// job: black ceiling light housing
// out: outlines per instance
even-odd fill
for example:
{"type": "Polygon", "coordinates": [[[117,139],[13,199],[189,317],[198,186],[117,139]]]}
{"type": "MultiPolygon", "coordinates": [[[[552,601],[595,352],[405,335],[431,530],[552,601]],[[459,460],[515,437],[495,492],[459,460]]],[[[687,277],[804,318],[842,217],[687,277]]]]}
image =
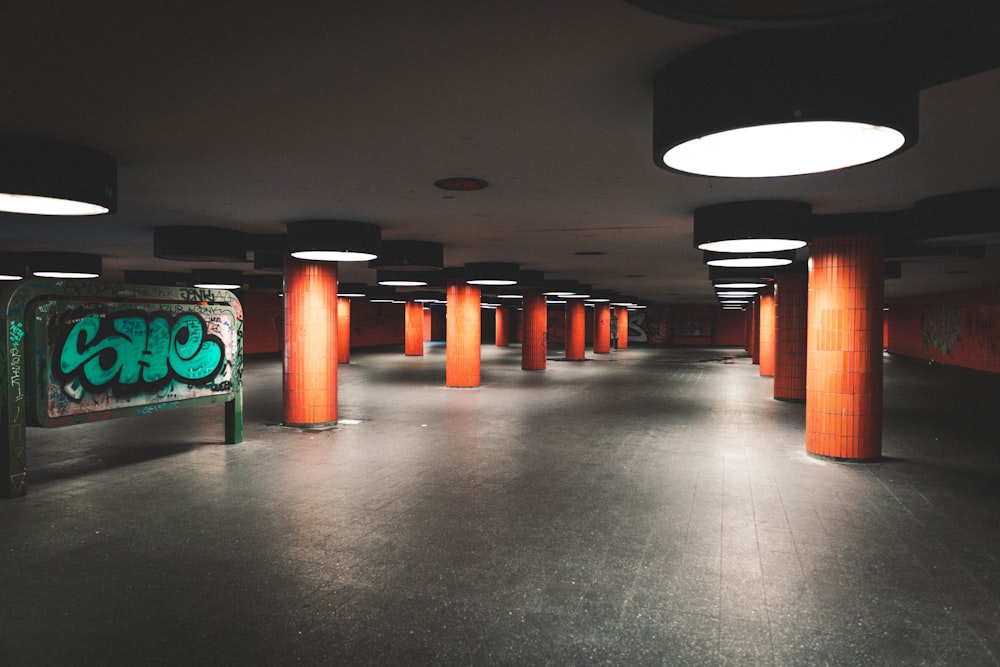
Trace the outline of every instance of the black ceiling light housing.
{"type": "Polygon", "coordinates": [[[913,146],[918,136],[918,86],[899,72],[884,72],[878,65],[878,33],[840,27],[790,31],[760,31],[731,35],[681,55],[661,69],[656,77],[654,97],[654,162],[661,168],[684,173],[737,178],[792,176],[829,171],[871,162],[913,146]]]}
{"type": "Polygon", "coordinates": [[[142,270],[124,270],[123,275],[124,283],[131,284],[161,286],[177,286],[180,284],[186,284],[187,278],[185,274],[175,272],[142,270]]]}
{"type": "Polygon", "coordinates": [[[117,210],[117,162],[111,155],[90,148],[52,140],[14,135],[0,135],[0,211],[14,213],[63,216],[86,216],[113,213],[117,210]]]}
{"type": "Polygon", "coordinates": [[[370,287],[363,283],[353,282],[338,282],[338,296],[345,298],[358,298],[366,296],[370,287]]]}
{"type": "Polygon", "coordinates": [[[520,277],[518,265],[514,263],[498,262],[474,262],[465,264],[465,279],[468,284],[484,286],[505,286],[517,284],[520,277]]]}
{"type": "Polygon", "coordinates": [[[418,271],[376,270],[376,282],[380,285],[394,287],[420,287],[427,286],[430,282],[429,277],[425,273],[418,271]]]}
{"type": "Polygon", "coordinates": [[[245,276],[246,285],[248,289],[258,291],[283,292],[283,276],[272,274],[251,274],[245,276]]]}
{"type": "Polygon", "coordinates": [[[15,281],[23,279],[28,273],[28,256],[21,253],[0,251],[0,281],[15,281]]]}
{"type": "Polygon", "coordinates": [[[752,253],[726,253],[707,251],[703,251],[703,262],[711,267],[724,267],[744,270],[752,269],[770,268],[792,264],[798,257],[794,250],[784,251],[752,253]]]}
{"type": "Polygon", "coordinates": [[[697,208],[694,213],[694,244],[697,249],[721,252],[761,252],[797,249],[806,245],[809,224],[812,212],[812,206],[805,202],[782,200],[760,200],[720,203],[697,208]]]}
{"type": "Polygon", "coordinates": [[[380,228],[373,224],[363,222],[340,220],[303,220],[288,223],[288,250],[291,255],[299,259],[318,261],[369,261],[377,258],[380,252],[381,234],[380,228]]]}
{"type": "Polygon", "coordinates": [[[243,277],[242,272],[236,270],[218,269],[194,269],[191,274],[191,284],[195,287],[207,289],[238,289],[242,287],[243,283],[243,277]]]}
{"type": "Polygon", "coordinates": [[[60,279],[85,279],[101,277],[102,269],[102,259],[100,255],[68,252],[36,252],[29,257],[29,266],[34,277],[60,279]]]}
{"type": "Polygon", "coordinates": [[[946,194],[919,200],[914,207],[914,237],[926,244],[940,246],[990,245],[1000,243],[1000,188],[993,188],[946,194]]]}
{"type": "Polygon", "coordinates": [[[274,273],[282,273],[284,269],[284,259],[287,254],[287,238],[285,234],[247,234],[247,247],[253,254],[253,270],[274,273]]]}
{"type": "Polygon", "coordinates": [[[443,245],[437,242],[406,240],[382,240],[380,249],[379,256],[369,262],[369,268],[386,269],[397,271],[429,271],[442,269],[444,265],[444,254],[443,245]]]}
{"type": "Polygon", "coordinates": [[[206,226],[184,225],[164,226],[154,228],[154,256],[161,259],[198,262],[247,262],[247,235],[240,231],[206,226]]]}

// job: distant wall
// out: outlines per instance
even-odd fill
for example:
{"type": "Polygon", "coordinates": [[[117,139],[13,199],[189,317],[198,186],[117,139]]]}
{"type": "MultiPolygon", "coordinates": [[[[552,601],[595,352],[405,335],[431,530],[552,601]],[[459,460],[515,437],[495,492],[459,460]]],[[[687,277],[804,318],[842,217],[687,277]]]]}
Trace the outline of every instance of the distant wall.
{"type": "Polygon", "coordinates": [[[890,308],[886,313],[887,345],[889,352],[946,364],[993,372],[1000,372],[1000,286],[895,299],[889,303],[890,308]]]}

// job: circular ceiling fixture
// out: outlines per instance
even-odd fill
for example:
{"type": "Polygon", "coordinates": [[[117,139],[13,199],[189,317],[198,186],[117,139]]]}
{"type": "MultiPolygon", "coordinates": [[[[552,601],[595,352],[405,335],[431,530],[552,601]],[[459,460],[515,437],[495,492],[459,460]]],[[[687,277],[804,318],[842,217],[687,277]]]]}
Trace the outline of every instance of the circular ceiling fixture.
{"type": "Polygon", "coordinates": [[[304,260],[319,261],[368,261],[378,258],[380,244],[381,232],[379,227],[370,223],[340,220],[304,220],[287,223],[288,249],[292,257],[304,260]]]}
{"type": "Polygon", "coordinates": [[[443,245],[437,242],[406,240],[382,240],[378,258],[369,261],[369,267],[379,269],[390,269],[396,271],[422,271],[441,270],[444,265],[444,256],[443,245]]]}
{"type": "Polygon", "coordinates": [[[722,203],[697,208],[694,213],[694,244],[697,249],[721,252],[765,252],[797,249],[806,246],[807,227],[810,220],[812,209],[810,204],[796,201],[763,200],[722,203]]]}
{"type": "Polygon", "coordinates": [[[783,266],[791,264],[796,260],[796,251],[788,251],[753,253],[723,253],[708,251],[703,251],[704,261],[709,267],[727,267],[744,269],[783,266]]]}
{"type": "Polygon", "coordinates": [[[57,279],[88,279],[101,277],[102,269],[102,256],[93,254],[66,252],[37,252],[32,254],[29,263],[32,273],[35,277],[57,279]]]}
{"type": "Polygon", "coordinates": [[[236,270],[218,269],[196,269],[192,271],[191,282],[194,287],[205,289],[225,289],[227,290],[238,289],[242,287],[243,279],[242,273],[236,270]]]}
{"type": "Polygon", "coordinates": [[[13,135],[2,135],[0,139],[0,211],[13,213],[60,216],[88,216],[115,213],[117,206],[117,163],[112,156],[96,150],[63,142],[13,135]]]}
{"type": "Polygon", "coordinates": [[[914,236],[926,244],[940,246],[963,246],[979,244],[1000,244],[1000,189],[993,188],[939,195],[918,201],[914,207],[914,236]]]}
{"type": "Polygon", "coordinates": [[[490,286],[507,286],[517,284],[519,279],[518,264],[501,262],[472,262],[465,265],[466,282],[471,285],[490,286]]]}
{"type": "Polygon", "coordinates": [[[450,177],[440,179],[434,182],[434,186],[440,189],[453,192],[470,192],[485,189],[489,184],[487,180],[471,177],[450,177]]]}
{"type": "Polygon", "coordinates": [[[745,28],[759,28],[798,27],[847,22],[868,22],[888,19],[930,4],[934,0],[811,0],[807,3],[800,0],[627,0],[632,4],[665,17],[690,23],[745,28]]]}
{"type": "Polygon", "coordinates": [[[153,253],[156,258],[180,261],[205,262],[245,262],[247,258],[247,234],[236,230],[196,225],[175,225],[154,227],[153,253]]]}
{"type": "Polygon", "coordinates": [[[790,32],[764,31],[736,34],[699,47],[670,62],[657,74],[654,97],[654,162],[661,168],[684,173],[717,177],[746,178],[779,177],[826,172],[873,162],[913,146],[918,136],[918,86],[899,77],[880,73],[872,38],[843,30],[817,29],[790,32]]]}

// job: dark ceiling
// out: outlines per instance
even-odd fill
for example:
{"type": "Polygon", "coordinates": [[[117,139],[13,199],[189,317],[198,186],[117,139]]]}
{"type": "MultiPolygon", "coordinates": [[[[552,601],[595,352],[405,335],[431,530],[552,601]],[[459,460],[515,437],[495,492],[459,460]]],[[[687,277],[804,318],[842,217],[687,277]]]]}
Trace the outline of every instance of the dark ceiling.
{"type": "MultiPolygon", "coordinates": [[[[455,0],[332,2],[168,2],[32,0],[6,9],[0,29],[0,131],[38,135],[85,144],[109,152],[119,160],[119,209],[109,217],[61,219],[1,214],[3,249],[87,251],[103,254],[107,278],[115,280],[127,269],[186,271],[201,265],[153,258],[153,228],[165,225],[207,225],[264,234],[283,232],[287,221],[310,218],[350,219],[378,224],[384,238],[440,241],[449,266],[475,261],[512,261],[527,268],[656,301],[712,302],[714,298],[699,252],[692,248],[692,211],[705,204],[749,199],[794,199],[810,202],[816,214],[896,210],[938,194],[1000,186],[1000,71],[992,61],[1000,27],[994,2],[914,2],[915,13],[893,18],[865,14],[865,23],[910,21],[903,41],[887,41],[883,61],[920,81],[920,140],[914,148],[882,162],[826,174],[772,179],[714,179],[667,172],[652,164],[652,86],[657,70],[682,52],[747,28],[739,21],[681,22],[690,14],[652,11],[622,0],[464,2],[455,0]],[[449,193],[433,187],[436,180],[456,175],[489,180],[485,191],[449,193]]],[[[886,282],[888,297],[1000,283],[1000,246],[977,258],[904,262],[902,278],[886,282]]],[[[373,281],[375,272],[364,265],[341,265],[341,280],[373,281]]]]}

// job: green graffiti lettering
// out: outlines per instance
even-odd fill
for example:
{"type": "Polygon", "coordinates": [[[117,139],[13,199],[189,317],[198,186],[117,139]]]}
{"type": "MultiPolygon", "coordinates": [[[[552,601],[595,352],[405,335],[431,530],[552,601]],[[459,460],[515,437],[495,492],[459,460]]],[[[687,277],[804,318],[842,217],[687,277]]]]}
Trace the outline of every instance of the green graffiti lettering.
{"type": "Polygon", "coordinates": [[[225,365],[224,343],[218,337],[208,334],[205,322],[200,316],[188,313],[178,316],[171,326],[170,316],[163,313],[148,314],[133,312],[105,318],[93,313],[81,318],[70,327],[55,351],[57,356],[53,364],[54,374],[67,383],[79,384],[88,392],[95,393],[110,389],[118,394],[152,390],[165,385],[175,379],[191,385],[204,385],[210,383],[225,365]]]}

